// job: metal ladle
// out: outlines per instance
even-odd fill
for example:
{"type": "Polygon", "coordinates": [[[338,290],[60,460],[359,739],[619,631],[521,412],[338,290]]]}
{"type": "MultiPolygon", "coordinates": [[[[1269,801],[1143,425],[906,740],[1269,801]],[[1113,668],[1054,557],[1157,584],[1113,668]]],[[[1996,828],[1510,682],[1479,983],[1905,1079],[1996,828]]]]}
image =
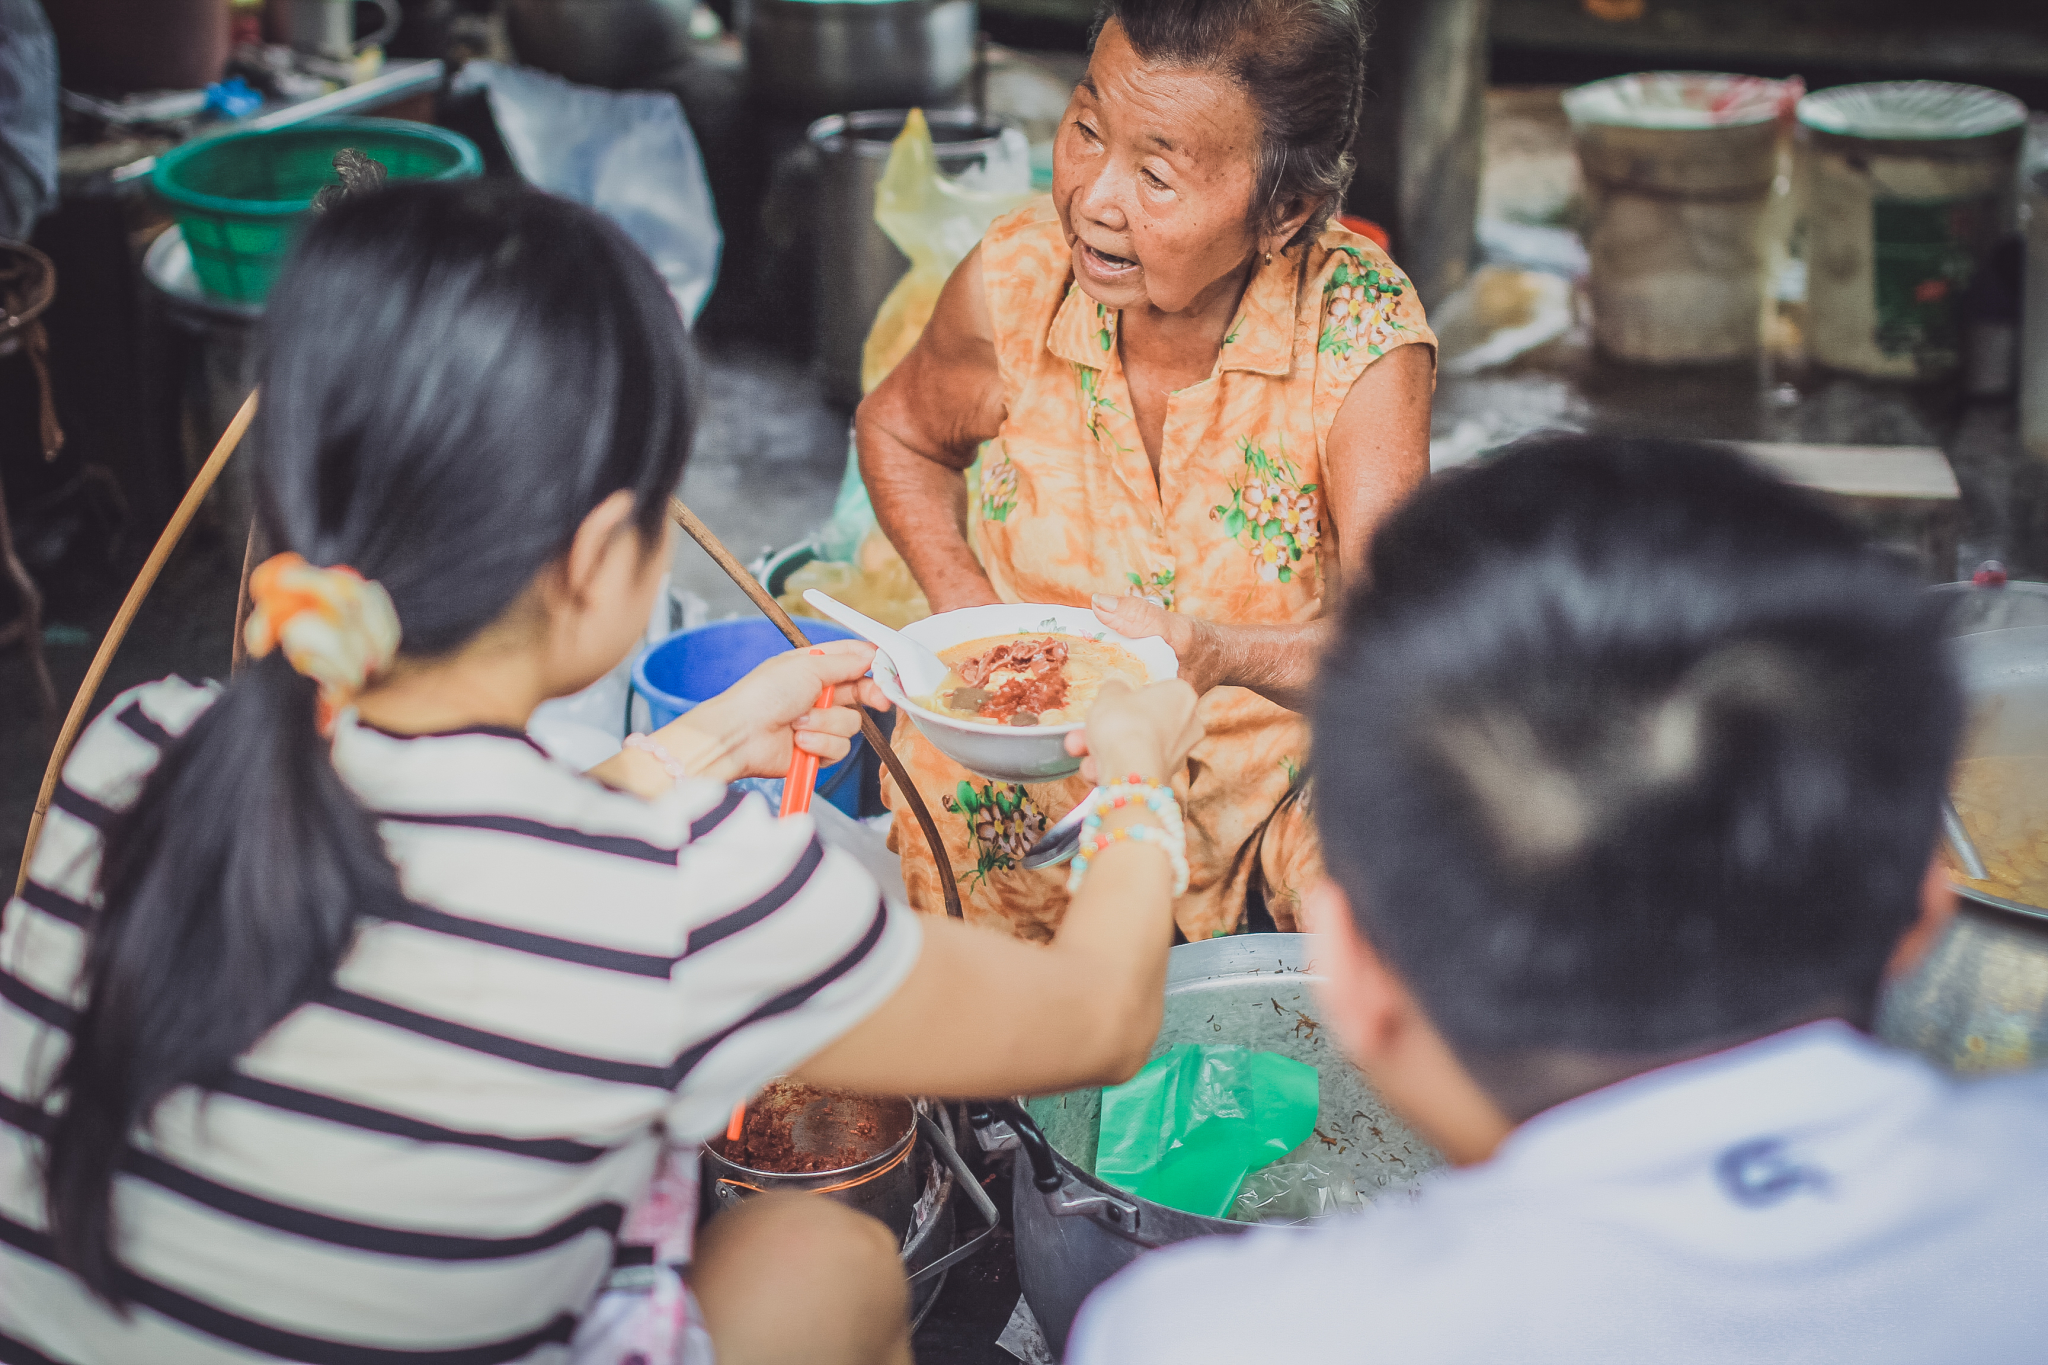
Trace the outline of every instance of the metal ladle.
{"type": "Polygon", "coordinates": [[[1073,857],[1078,848],[1082,829],[1087,813],[1104,794],[1104,789],[1098,787],[1093,789],[1069,812],[1046,831],[1021,860],[1021,868],[1033,870],[1060,865],[1073,857]]]}
{"type": "Polygon", "coordinates": [[[1976,881],[1989,881],[1989,873],[1967,831],[1951,797],[1944,795],[1941,805],[1941,819],[1943,832],[1965,878],[1976,881]]]}

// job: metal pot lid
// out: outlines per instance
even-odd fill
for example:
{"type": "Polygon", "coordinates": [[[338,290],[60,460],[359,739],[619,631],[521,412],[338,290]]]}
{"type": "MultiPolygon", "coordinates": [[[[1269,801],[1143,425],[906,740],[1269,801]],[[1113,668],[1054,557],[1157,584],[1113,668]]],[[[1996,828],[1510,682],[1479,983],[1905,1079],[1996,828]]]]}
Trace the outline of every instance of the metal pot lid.
{"type": "MultiPolygon", "coordinates": [[[[825,115],[808,125],[805,136],[812,145],[830,150],[850,150],[862,156],[886,160],[912,111],[908,108],[883,108],[825,115]]],[[[1002,146],[1007,138],[1021,139],[1023,134],[998,119],[986,118],[970,110],[935,109],[923,111],[940,160],[986,155],[1002,146]]]]}
{"type": "Polygon", "coordinates": [[[1665,130],[1700,130],[1772,123],[1779,117],[1789,97],[1796,97],[1801,89],[1789,82],[1732,73],[1695,71],[1654,71],[1611,77],[1567,90],[1561,99],[1571,123],[1665,130]]]}
{"type": "Polygon", "coordinates": [[[2027,105],[2009,94],[1979,86],[1935,81],[1891,81],[1839,86],[1806,95],[1798,104],[1798,121],[1810,128],[1843,136],[1877,140],[1939,141],[1991,136],[2025,126],[2027,105]]]}

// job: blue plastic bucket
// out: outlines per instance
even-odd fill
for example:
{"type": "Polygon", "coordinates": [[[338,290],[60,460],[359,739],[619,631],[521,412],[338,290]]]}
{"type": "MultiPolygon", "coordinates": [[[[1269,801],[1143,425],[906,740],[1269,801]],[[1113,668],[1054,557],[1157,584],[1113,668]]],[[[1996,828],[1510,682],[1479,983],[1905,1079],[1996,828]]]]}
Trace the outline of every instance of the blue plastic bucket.
{"type": "MultiPolygon", "coordinates": [[[[777,626],[763,619],[738,619],[715,622],[674,634],[644,652],[631,670],[635,689],[649,702],[651,729],[659,729],[702,702],[720,694],[765,660],[792,647],[777,626]]],[[[798,618],[798,626],[814,644],[860,637],[831,622],[798,618]]],[[[831,803],[857,818],[861,782],[850,773],[832,790],[831,803]]],[[[857,743],[855,751],[841,762],[820,770],[819,787],[832,783],[846,767],[860,763],[864,746],[857,743]]]]}

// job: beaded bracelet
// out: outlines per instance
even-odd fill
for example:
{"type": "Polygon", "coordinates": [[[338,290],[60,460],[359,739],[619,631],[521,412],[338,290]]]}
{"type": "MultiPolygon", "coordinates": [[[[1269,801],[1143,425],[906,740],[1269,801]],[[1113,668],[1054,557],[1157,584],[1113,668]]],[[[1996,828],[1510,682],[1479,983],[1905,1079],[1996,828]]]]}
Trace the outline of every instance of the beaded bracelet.
{"type": "Polygon", "coordinates": [[[1150,826],[1136,825],[1122,827],[1101,833],[1074,858],[1068,885],[1070,893],[1078,889],[1091,861],[1104,849],[1119,841],[1157,844],[1167,854],[1175,879],[1173,895],[1178,896],[1185,893],[1189,878],[1189,870],[1183,846],[1166,831],[1150,826]]]}
{"type": "Polygon", "coordinates": [[[646,753],[660,763],[672,780],[680,782],[688,775],[682,764],[659,743],[646,734],[637,732],[627,735],[623,742],[625,747],[646,753]]]}
{"type": "Polygon", "coordinates": [[[1084,819],[1080,836],[1083,844],[1100,829],[1104,818],[1114,811],[1140,802],[1152,813],[1158,816],[1169,834],[1184,847],[1185,831],[1177,799],[1170,787],[1146,780],[1134,774],[1123,782],[1100,790],[1084,819]]]}
{"type": "Polygon", "coordinates": [[[1094,857],[1111,844],[1121,839],[1157,843],[1168,855],[1175,876],[1174,896],[1184,894],[1189,880],[1184,824],[1177,799],[1170,788],[1133,774],[1127,781],[1102,790],[1093,802],[1082,824],[1079,849],[1073,861],[1068,882],[1069,894],[1078,890],[1094,857]],[[1141,803],[1160,819],[1163,829],[1138,824],[1104,832],[1101,825],[1107,813],[1141,803]]]}

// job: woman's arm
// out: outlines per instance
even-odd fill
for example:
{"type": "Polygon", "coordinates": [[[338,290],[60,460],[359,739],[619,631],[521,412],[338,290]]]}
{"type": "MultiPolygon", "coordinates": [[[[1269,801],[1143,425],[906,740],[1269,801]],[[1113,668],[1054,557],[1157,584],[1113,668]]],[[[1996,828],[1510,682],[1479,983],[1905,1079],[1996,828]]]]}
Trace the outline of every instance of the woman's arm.
{"type": "MultiPolygon", "coordinates": [[[[1130,840],[1112,844],[1095,858],[1052,944],[1042,947],[949,919],[927,917],[921,956],[904,981],[880,1008],[797,1070],[807,1082],[879,1093],[917,1093],[956,1097],[1053,1091],[1126,1080],[1145,1062],[1161,1018],[1167,954],[1173,935],[1170,861],[1157,845],[1130,840]]],[[[1166,781],[1201,735],[1193,689],[1174,680],[1134,692],[1110,686],[1090,714],[1086,743],[1093,757],[1091,778],[1113,782],[1131,774],[1166,781]]],[[[1158,821],[1147,810],[1126,808],[1105,819],[1105,828],[1158,821]]]]}
{"type": "MultiPolygon", "coordinates": [[[[1325,447],[1323,478],[1325,534],[1332,543],[1323,595],[1327,611],[1334,609],[1346,586],[1363,577],[1366,550],[1374,527],[1428,475],[1430,410],[1435,380],[1434,348],[1410,343],[1371,364],[1355,380],[1333,422],[1325,447]]],[[[1296,712],[1306,707],[1327,630],[1324,618],[1296,625],[1235,625],[1178,614],[1139,598],[1098,596],[1093,603],[1099,620],[1129,637],[1162,636],[1180,658],[1179,674],[1201,692],[1217,686],[1244,686],[1296,712]]]]}
{"type": "Polygon", "coordinates": [[[979,444],[997,435],[1003,415],[1002,392],[977,245],[950,276],[917,343],[860,406],[854,424],[861,469],[880,526],[907,563],[936,613],[1000,600],[968,544],[965,470],[972,464],[979,444]]]}

